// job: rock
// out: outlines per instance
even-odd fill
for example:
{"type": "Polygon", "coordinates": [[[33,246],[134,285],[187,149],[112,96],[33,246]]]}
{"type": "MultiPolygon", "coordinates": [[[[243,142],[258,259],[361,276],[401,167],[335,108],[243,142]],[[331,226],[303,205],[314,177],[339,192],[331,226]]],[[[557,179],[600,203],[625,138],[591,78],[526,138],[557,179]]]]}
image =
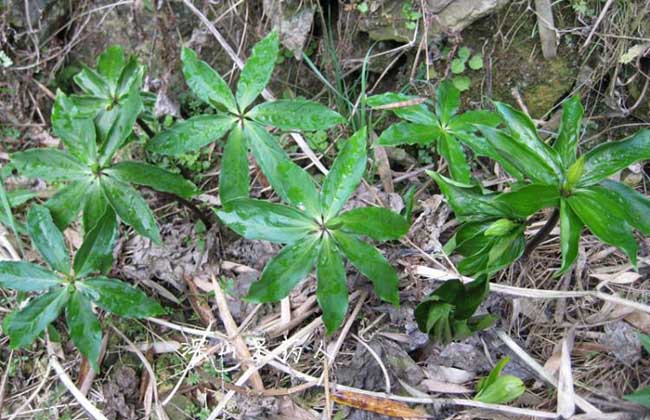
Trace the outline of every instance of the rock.
{"type": "Polygon", "coordinates": [[[302,53],[312,26],[315,10],[309,3],[293,0],[284,1],[278,0],[263,0],[263,6],[264,14],[270,17],[273,28],[279,31],[282,45],[293,52],[296,59],[300,60],[302,57],[302,53]]]}
{"type": "Polygon", "coordinates": [[[635,329],[623,320],[617,321],[605,324],[604,329],[604,333],[599,340],[600,344],[610,347],[611,351],[615,358],[626,365],[630,366],[639,361],[641,354],[641,343],[635,329]]]}
{"type": "MultiPolygon", "coordinates": [[[[402,42],[408,42],[413,39],[416,24],[421,26],[418,31],[419,36],[423,33],[421,16],[422,11],[416,11],[417,6],[413,6],[413,2],[401,0],[380,0],[369,2],[369,13],[360,19],[360,26],[361,30],[368,33],[371,39],[379,41],[392,40],[402,42]]],[[[428,19],[431,23],[426,32],[429,40],[434,40],[444,33],[458,32],[477,20],[497,10],[510,0],[426,0],[424,3],[428,19]]]]}

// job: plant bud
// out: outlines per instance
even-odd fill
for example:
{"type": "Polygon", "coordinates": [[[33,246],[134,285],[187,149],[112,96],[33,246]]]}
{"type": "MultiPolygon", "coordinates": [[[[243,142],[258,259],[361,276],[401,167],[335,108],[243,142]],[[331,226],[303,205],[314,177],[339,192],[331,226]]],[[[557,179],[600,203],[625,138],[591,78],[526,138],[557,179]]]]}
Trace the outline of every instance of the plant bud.
{"type": "Polygon", "coordinates": [[[503,236],[511,231],[517,224],[506,218],[502,218],[494,222],[488,227],[484,233],[485,236],[503,236]]]}

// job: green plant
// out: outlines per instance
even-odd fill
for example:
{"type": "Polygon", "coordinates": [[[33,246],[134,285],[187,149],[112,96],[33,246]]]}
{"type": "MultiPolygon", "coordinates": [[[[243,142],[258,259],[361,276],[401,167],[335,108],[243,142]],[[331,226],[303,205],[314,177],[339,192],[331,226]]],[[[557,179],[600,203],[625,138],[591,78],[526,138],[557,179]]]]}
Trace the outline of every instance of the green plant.
{"type": "Polygon", "coordinates": [[[474,399],[481,402],[493,404],[504,404],[515,400],[521,396],[525,391],[525,386],[519,377],[511,375],[500,375],[506,364],[510,361],[510,357],[505,357],[491,370],[489,375],[481,379],[476,386],[477,393],[474,399]]]}
{"type": "Polygon", "coordinates": [[[637,245],[633,232],[635,228],[644,234],[650,234],[650,199],[626,185],[606,178],[635,162],[650,158],[650,130],[643,130],[622,141],[604,143],[576,158],[583,110],[578,97],[572,97],[564,103],[562,119],[558,135],[552,147],[541,140],[533,123],[528,116],[503,103],[495,103],[496,109],[507,127],[507,131],[484,125],[477,125],[494,153],[493,158],[503,166],[517,181],[507,193],[484,192],[480,186],[460,184],[435,173],[431,173],[458,219],[463,223],[447,246],[447,251],[454,250],[466,257],[458,266],[462,274],[490,273],[511,264],[525,253],[529,254],[554,226],[559,218],[562,261],[558,276],[570,269],[576,258],[582,230],[585,226],[599,239],[622,250],[636,267],[637,245]],[[554,208],[553,214],[537,235],[526,246],[524,232],[530,216],[545,208],[554,208]]]}
{"type": "Polygon", "coordinates": [[[267,264],[259,280],[251,286],[247,299],[257,302],[270,302],[280,300],[288,295],[295,285],[307,276],[315,264],[318,282],[317,297],[328,333],[332,333],[343,321],[348,305],[346,277],[342,254],[363,274],[371,280],[378,296],[382,299],[397,305],[399,301],[398,288],[399,279],[395,270],[377,249],[358,238],[363,235],[379,241],[398,239],[407,232],[409,225],[404,217],[380,207],[357,208],[341,213],[344,205],[361,181],[366,167],[367,152],[366,148],[367,136],[366,129],[361,129],[349,139],[335,160],[319,192],[310,176],[301,168],[288,161],[280,162],[277,173],[283,175],[282,184],[289,206],[246,198],[233,201],[229,209],[216,211],[219,218],[234,231],[248,239],[263,240],[287,244],[283,250],[267,264]]]}
{"type": "Polygon", "coordinates": [[[49,210],[43,206],[36,205],[31,207],[27,217],[27,230],[33,244],[51,269],[47,269],[38,265],[21,261],[0,261],[0,287],[24,292],[44,292],[29,301],[22,309],[18,309],[5,317],[2,328],[10,338],[11,348],[24,347],[32,343],[65,310],[66,320],[70,337],[80,351],[97,371],[102,337],[101,327],[92,309],[92,303],[109,312],[125,317],[138,318],[163,314],[163,307],[142,292],[121,281],[103,276],[112,266],[112,251],[117,234],[115,220],[110,211],[106,209],[77,252],[71,264],[63,235],[54,222],[49,210]]]}
{"type": "Polygon", "coordinates": [[[450,70],[454,75],[451,80],[452,84],[460,91],[465,91],[469,89],[471,84],[471,81],[469,77],[462,74],[466,71],[467,67],[475,71],[483,68],[483,59],[482,54],[478,53],[473,55],[468,47],[459,48],[455,58],[452,59],[450,63],[450,70]]]}
{"type": "Polygon", "coordinates": [[[401,13],[403,18],[406,22],[405,23],[405,27],[410,30],[415,30],[417,26],[417,21],[422,17],[421,13],[414,10],[411,2],[405,2],[402,7],[401,13]]]}
{"type": "Polygon", "coordinates": [[[283,175],[277,170],[281,163],[287,161],[288,157],[275,138],[264,127],[271,126],[282,130],[293,131],[297,130],[316,131],[331,127],[345,121],[339,114],[318,103],[306,100],[279,100],[252,105],[269,81],[278,55],[279,39],[277,32],[273,32],[253,47],[252,52],[241,73],[234,96],[223,78],[205,62],[199,60],[195,52],[186,48],[182,50],[183,70],[187,84],[200,99],[217,110],[217,114],[201,115],[178,122],[168,130],[157,135],[148,145],[148,150],[162,154],[177,155],[200,148],[228,134],[228,138],[223,153],[221,171],[219,179],[219,192],[222,204],[227,205],[230,201],[248,196],[250,186],[247,153],[249,149],[271,185],[285,201],[289,192],[284,189],[283,175]]]}
{"type": "Polygon", "coordinates": [[[160,243],[160,235],[154,215],[144,200],[130,184],[143,185],[159,191],[172,193],[184,198],[189,198],[198,193],[196,186],[181,176],[140,161],[126,161],[113,163],[113,158],[132,131],[134,122],[142,107],[140,96],[135,92],[129,95],[121,105],[113,124],[103,140],[96,138],[93,120],[79,117],[79,113],[71,98],[58,91],[51,116],[53,129],[65,147],[64,151],[51,148],[38,148],[12,154],[12,161],[21,174],[28,177],[38,177],[51,182],[63,181],[68,183],[46,203],[58,227],[64,229],[83,211],[83,225],[86,233],[90,232],[108,209],[125,223],[131,226],[140,234],[150,238],[156,243],[160,243]]]}
{"type": "Polygon", "coordinates": [[[414,315],[420,330],[428,334],[434,341],[445,344],[455,340],[461,340],[470,336],[475,332],[491,327],[498,318],[490,314],[474,316],[475,312],[489,292],[489,283],[486,275],[484,275],[466,285],[457,279],[449,280],[435,290],[416,307],[414,315]]]}
{"type": "Polygon", "coordinates": [[[431,112],[418,98],[398,93],[387,93],[373,96],[368,98],[368,105],[377,110],[388,109],[394,112],[396,116],[407,121],[394,124],[384,130],[378,139],[377,144],[384,146],[413,145],[428,146],[434,144],[439,154],[448,162],[450,175],[454,179],[467,184],[471,181],[471,170],[466,158],[462,143],[469,145],[477,156],[494,157],[494,152],[489,148],[484,139],[476,135],[477,130],[474,124],[480,124],[492,126],[499,125],[500,119],[494,113],[482,110],[474,111],[468,111],[462,114],[457,114],[460,103],[460,93],[449,81],[442,81],[437,89],[436,94],[435,113],[431,112]]]}
{"type": "MultiPolygon", "coordinates": [[[[646,386],[630,394],[624,395],[622,399],[641,405],[645,407],[650,408],[650,387],[646,386]]],[[[650,336],[643,334],[638,333],[638,335],[643,347],[647,353],[650,353],[650,336]]]]}

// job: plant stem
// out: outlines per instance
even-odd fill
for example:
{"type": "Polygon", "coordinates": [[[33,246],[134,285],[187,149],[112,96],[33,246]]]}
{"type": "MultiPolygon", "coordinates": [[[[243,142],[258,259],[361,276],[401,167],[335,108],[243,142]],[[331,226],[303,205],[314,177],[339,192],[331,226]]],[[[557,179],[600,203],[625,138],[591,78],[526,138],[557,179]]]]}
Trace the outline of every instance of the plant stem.
{"type": "Polygon", "coordinates": [[[523,257],[525,259],[527,259],[538,245],[543,242],[558,222],[560,214],[558,209],[556,207],[551,215],[545,224],[526,245],[523,257]]]}
{"type": "Polygon", "coordinates": [[[149,127],[145,121],[138,117],[136,121],[137,123],[150,139],[152,139],[155,135],[154,131],[149,127]]]}

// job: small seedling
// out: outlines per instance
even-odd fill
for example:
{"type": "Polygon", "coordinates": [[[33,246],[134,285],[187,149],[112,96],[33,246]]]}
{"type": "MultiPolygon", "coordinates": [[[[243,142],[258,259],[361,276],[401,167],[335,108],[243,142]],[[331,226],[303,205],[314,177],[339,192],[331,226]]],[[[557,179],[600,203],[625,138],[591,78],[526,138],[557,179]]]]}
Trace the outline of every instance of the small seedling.
{"type": "Polygon", "coordinates": [[[219,187],[219,194],[223,206],[235,199],[248,197],[250,185],[247,152],[251,151],[264,175],[282,198],[286,200],[286,192],[282,185],[283,175],[278,172],[279,165],[288,158],[276,139],[265,129],[266,125],[288,131],[316,131],[329,128],[345,121],[339,114],[316,102],[305,100],[278,100],[253,106],[255,101],[267,85],[278,57],[279,39],[277,32],[273,32],[253,47],[252,53],[241,72],[236,91],[234,95],[222,77],[205,62],[198,59],[196,52],[186,48],[182,50],[183,71],[187,84],[201,100],[217,110],[216,114],[194,116],[184,121],[177,122],[172,128],[157,135],[148,145],[148,150],[166,155],[177,155],[200,148],[228,134],[228,138],[223,153],[219,187]]]}
{"type": "Polygon", "coordinates": [[[396,271],[376,248],[360,239],[361,235],[380,241],[395,240],[407,233],[409,225],[405,218],[384,208],[377,207],[357,208],[342,212],[343,207],[362,179],[366,167],[367,153],[366,146],[367,136],[365,128],[352,135],[335,160],[319,192],[310,176],[301,168],[289,161],[279,163],[278,174],[282,175],[282,187],[286,194],[288,206],[255,199],[236,199],[226,210],[217,210],[217,214],[224,224],[247,239],[268,241],[287,244],[266,266],[259,281],[251,286],[247,299],[256,302],[271,302],[281,300],[316,267],[317,285],[317,298],[328,333],[335,331],[342,323],[348,307],[348,296],[346,274],[342,256],[346,257],[358,270],[372,281],[375,291],[380,298],[395,305],[399,303],[398,285],[399,281],[396,271]]]}
{"type": "Polygon", "coordinates": [[[450,63],[450,70],[454,75],[451,80],[454,86],[461,92],[468,90],[470,88],[471,82],[470,78],[464,74],[468,67],[472,70],[476,71],[483,68],[483,59],[482,54],[479,53],[472,55],[471,50],[467,47],[459,48],[455,58],[452,59],[450,63]]]}
{"type": "Polygon", "coordinates": [[[416,145],[424,146],[435,145],[437,151],[448,162],[450,174],[452,178],[464,183],[471,183],[471,170],[463,149],[462,143],[470,144],[476,155],[492,157],[494,153],[477,134],[476,124],[495,126],[501,121],[497,115],[488,111],[468,111],[462,114],[457,114],[460,104],[460,92],[449,81],[442,81],[437,89],[436,94],[435,113],[431,112],[424,103],[413,104],[417,98],[395,93],[389,93],[368,97],[368,105],[376,109],[390,109],[400,118],[407,121],[392,125],[380,134],[377,144],[383,146],[416,145]]]}
{"type": "Polygon", "coordinates": [[[486,329],[492,326],[497,318],[490,314],[474,316],[475,312],[489,292],[489,284],[487,276],[482,276],[466,285],[457,279],[447,281],[433,292],[415,308],[415,318],[421,331],[427,333],[434,341],[445,344],[455,340],[461,340],[470,336],[475,332],[486,329]]]}
{"type": "Polygon", "coordinates": [[[70,338],[97,372],[102,338],[101,326],[92,309],[92,304],[117,315],[129,318],[139,318],[163,314],[163,309],[159,304],[128,284],[105,276],[112,264],[112,254],[116,236],[115,220],[107,210],[94,228],[87,236],[71,263],[63,236],[46,207],[35,205],[30,210],[27,217],[27,230],[35,249],[39,251],[49,268],[22,261],[0,261],[0,287],[23,292],[44,292],[29,301],[22,309],[17,309],[5,317],[2,327],[10,338],[11,349],[28,346],[55,321],[64,309],[70,338]]]}
{"type": "Polygon", "coordinates": [[[481,379],[476,386],[477,394],[474,398],[477,401],[492,404],[504,404],[515,400],[525,393],[525,386],[521,379],[512,375],[500,375],[506,364],[510,361],[510,357],[505,357],[491,370],[489,375],[481,379]]]}

